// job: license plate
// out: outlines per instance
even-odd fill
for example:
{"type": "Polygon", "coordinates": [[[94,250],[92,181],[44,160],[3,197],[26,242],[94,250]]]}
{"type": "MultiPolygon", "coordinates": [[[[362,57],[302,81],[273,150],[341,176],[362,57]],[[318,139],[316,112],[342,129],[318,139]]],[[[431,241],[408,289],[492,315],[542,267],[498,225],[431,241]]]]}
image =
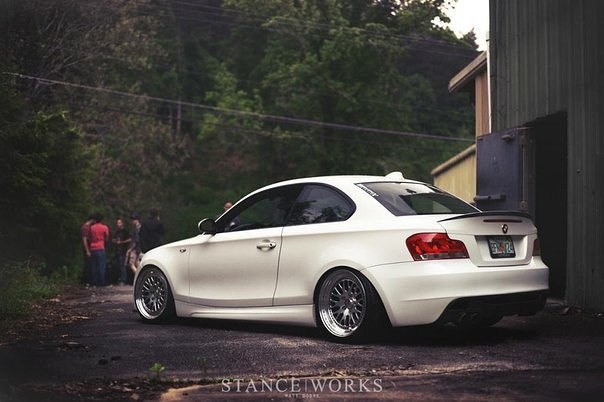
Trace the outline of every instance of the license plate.
{"type": "Polygon", "coordinates": [[[492,237],[487,237],[491,258],[510,258],[515,257],[515,251],[513,241],[511,236],[494,236],[492,237]]]}

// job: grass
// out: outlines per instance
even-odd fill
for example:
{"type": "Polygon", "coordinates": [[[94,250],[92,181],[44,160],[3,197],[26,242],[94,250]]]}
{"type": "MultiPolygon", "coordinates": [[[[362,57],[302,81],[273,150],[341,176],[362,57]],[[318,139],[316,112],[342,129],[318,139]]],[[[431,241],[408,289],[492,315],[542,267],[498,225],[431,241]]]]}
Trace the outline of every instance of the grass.
{"type": "Polygon", "coordinates": [[[31,306],[38,301],[50,298],[58,294],[63,286],[69,283],[75,283],[75,277],[68,268],[64,267],[58,270],[49,276],[42,274],[43,266],[27,261],[22,262],[12,262],[3,264],[0,268],[0,323],[14,321],[27,317],[31,312],[31,306]]]}

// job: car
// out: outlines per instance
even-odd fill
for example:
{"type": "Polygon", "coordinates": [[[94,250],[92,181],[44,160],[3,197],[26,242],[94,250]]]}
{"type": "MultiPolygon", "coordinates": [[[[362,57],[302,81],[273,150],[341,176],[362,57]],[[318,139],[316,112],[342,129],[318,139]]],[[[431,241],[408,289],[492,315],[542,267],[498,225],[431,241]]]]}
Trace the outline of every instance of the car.
{"type": "Polygon", "coordinates": [[[429,184],[407,179],[398,171],[384,176],[343,175],[294,179],[266,186],[247,195],[216,219],[204,219],[198,223],[200,235],[155,248],[143,256],[133,287],[135,306],[143,321],[156,322],[178,317],[243,320],[317,327],[331,340],[356,341],[367,339],[384,324],[394,327],[452,323],[467,328],[490,327],[507,315],[533,315],[544,308],[548,289],[548,268],[540,258],[537,230],[528,214],[515,211],[482,211],[456,197],[429,184]]]}

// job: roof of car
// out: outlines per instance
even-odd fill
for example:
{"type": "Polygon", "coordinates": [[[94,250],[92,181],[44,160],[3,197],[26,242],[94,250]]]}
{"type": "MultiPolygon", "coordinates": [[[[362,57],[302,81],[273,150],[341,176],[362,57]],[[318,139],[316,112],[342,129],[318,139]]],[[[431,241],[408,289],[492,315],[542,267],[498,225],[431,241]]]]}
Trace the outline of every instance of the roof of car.
{"type": "Polygon", "coordinates": [[[275,187],[286,185],[306,183],[323,183],[332,185],[338,187],[353,184],[371,182],[389,182],[398,181],[415,182],[417,181],[404,178],[400,172],[394,172],[385,176],[369,175],[343,175],[321,176],[299,178],[286,180],[268,185],[255,191],[255,192],[275,187]]]}
{"type": "MultiPolygon", "coordinates": [[[[320,176],[291,179],[275,183],[256,189],[237,202],[237,204],[241,201],[264,191],[284,186],[311,183],[320,183],[330,185],[340,189],[350,196],[358,207],[361,205],[374,205],[371,197],[367,197],[367,192],[356,185],[361,183],[392,182],[422,183],[417,181],[406,179],[398,171],[393,174],[389,174],[385,176],[369,175],[342,175],[320,176]]],[[[365,210],[372,219],[381,211],[387,216],[391,216],[389,212],[383,208],[361,208],[361,211],[365,210]]],[[[354,215],[362,218],[362,213],[360,216],[358,212],[354,215]]]]}

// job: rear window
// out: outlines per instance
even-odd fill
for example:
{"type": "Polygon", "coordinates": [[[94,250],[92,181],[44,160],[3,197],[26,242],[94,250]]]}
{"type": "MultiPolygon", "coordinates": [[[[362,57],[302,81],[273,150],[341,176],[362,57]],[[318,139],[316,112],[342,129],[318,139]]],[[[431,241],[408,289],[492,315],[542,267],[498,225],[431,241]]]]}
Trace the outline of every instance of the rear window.
{"type": "Polygon", "coordinates": [[[465,202],[435,187],[418,183],[394,182],[378,182],[376,183],[362,183],[357,185],[370,195],[392,213],[397,216],[414,215],[441,214],[460,214],[477,212],[478,210],[465,202]]]}

